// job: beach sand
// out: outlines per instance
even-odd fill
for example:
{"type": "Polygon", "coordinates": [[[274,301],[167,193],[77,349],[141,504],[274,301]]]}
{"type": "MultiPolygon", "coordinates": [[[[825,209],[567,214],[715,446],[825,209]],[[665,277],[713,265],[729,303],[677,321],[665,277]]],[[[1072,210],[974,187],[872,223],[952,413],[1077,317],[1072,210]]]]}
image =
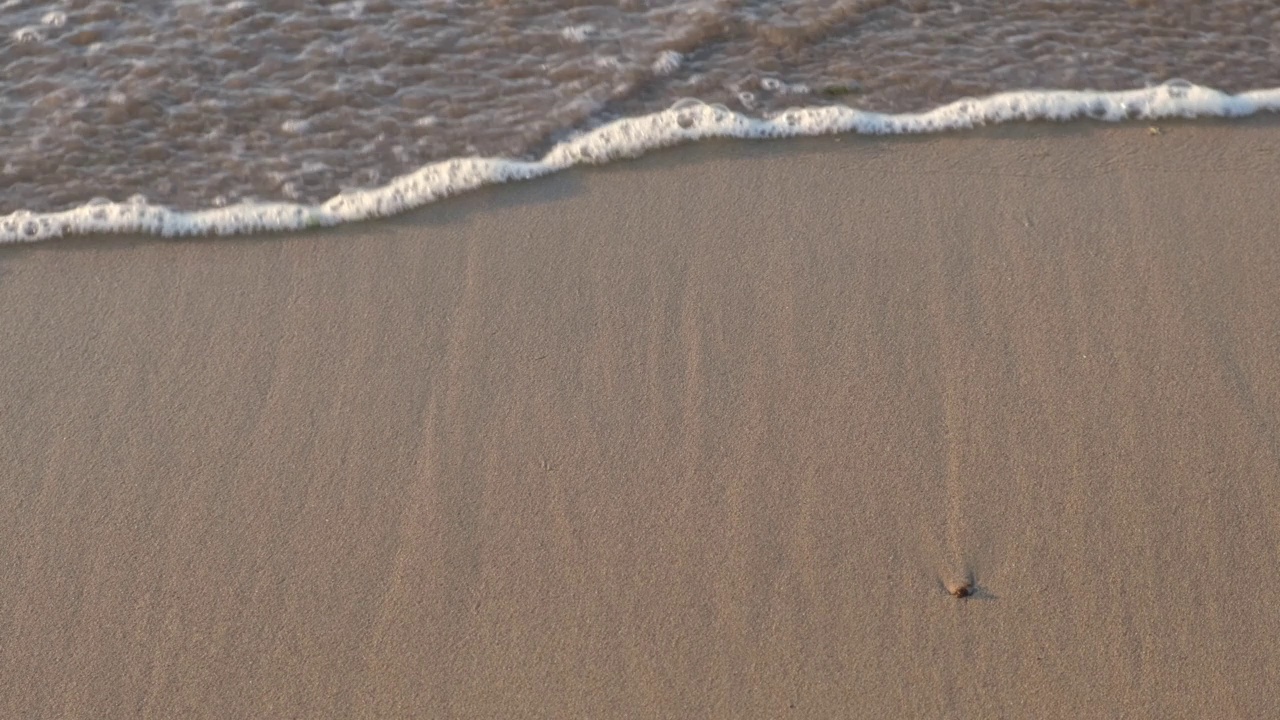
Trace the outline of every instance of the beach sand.
{"type": "Polygon", "coordinates": [[[523,184],[481,190],[389,220],[288,236],[186,240],[90,238],[0,249],[0,679],[0,716],[17,718],[712,717],[1280,717],[1280,202],[1276,197],[1280,121],[1258,120],[1160,125],[1034,124],[928,137],[705,143],[523,184]],[[976,594],[957,600],[945,588],[969,580],[976,594]]]}

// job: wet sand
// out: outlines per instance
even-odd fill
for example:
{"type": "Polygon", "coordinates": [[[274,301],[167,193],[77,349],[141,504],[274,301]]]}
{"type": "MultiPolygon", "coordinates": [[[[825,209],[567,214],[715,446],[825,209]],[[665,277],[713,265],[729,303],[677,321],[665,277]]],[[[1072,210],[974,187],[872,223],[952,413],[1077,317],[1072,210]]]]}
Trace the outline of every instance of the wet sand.
{"type": "Polygon", "coordinates": [[[388,221],[293,236],[177,241],[109,237],[0,248],[0,549],[0,715],[7,717],[1267,717],[1280,712],[1280,367],[1280,203],[1276,199],[1280,122],[1264,119],[1231,123],[1023,126],[936,137],[707,144],[464,196],[388,221]],[[945,588],[968,579],[977,592],[962,601],[945,588]]]}

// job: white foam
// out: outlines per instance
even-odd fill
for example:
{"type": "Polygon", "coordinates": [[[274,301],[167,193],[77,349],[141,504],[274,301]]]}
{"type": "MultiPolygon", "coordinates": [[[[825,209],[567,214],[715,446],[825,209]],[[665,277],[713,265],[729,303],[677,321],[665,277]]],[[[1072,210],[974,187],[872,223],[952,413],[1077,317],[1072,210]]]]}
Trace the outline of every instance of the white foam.
{"type": "Polygon", "coordinates": [[[807,94],[811,91],[808,85],[802,83],[790,84],[784,82],[776,78],[767,77],[760,80],[760,87],[767,92],[774,93],[779,95],[796,94],[807,94]]]}
{"type": "Polygon", "coordinates": [[[655,114],[619,120],[556,145],[541,160],[524,162],[497,158],[459,158],[430,164],[377,188],[345,191],[320,204],[245,202],[186,213],[152,205],[138,198],[122,203],[94,202],[72,210],[43,214],[20,211],[0,217],[0,243],[33,242],[72,234],[138,232],[166,236],[181,236],[294,230],[352,222],[391,215],[484,185],[535,178],[582,164],[596,164],[638,155],[653,149],[706,138],[760,139],[844,133],[905,134],[938,132],[1020,120],[1068,120],[1085,117],[1105,121],[1170,118],[1235,117],[1280,110],[1280,87],[1231,95],[1183,81],[1171,81],[1160,86],[1120,92],[1035,91],[1007,92],[979,99],[960,100],[923,113],[883,114],[836,106],[792,109],[764,119],[738,114],[725,107],[686,100],[655,114]]]}
{"type": "Polygon", "coordinates": [[[590,24],[582,24],[565,27],[561,31],[561,36],[566,40],[571,42],[580,43],[585,42],[590,35],[595,31],[595,27],[590,24]]]}
{"type": "Polygon", "coordinates": [[[11,36],[15,43],[28,43],[43,42],[45,38],[44,32],[39,26],[27,26],[12,31],[11,36]]]}
{"type": "Polygon", "coordinates": [[[354,20],[360,18],[363,14],[366,8],[366,4],[365,0],[352,0],[345,2],[340,2],[329,7],[331,13],[349,19],[354,20]]]}
{"type": "Polygon", "coordinates": [[[651,68],[656,75],[665,76],[670,74],[680,67],[683,61],[683,56],[679,52],[668,50],[662,52],[652,64],[651,68]]]}

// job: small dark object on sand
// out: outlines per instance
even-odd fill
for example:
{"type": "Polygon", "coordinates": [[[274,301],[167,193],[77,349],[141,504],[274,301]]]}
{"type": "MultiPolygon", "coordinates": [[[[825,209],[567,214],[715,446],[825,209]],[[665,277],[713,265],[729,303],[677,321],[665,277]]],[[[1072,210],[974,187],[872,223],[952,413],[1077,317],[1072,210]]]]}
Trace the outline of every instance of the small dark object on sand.
{"type": "Polygon", "coordinates": [[[974,590],[971,581],[964,581],[947,586],[949,594],[958,599],[967,598],[973,594],[974,590]]]}

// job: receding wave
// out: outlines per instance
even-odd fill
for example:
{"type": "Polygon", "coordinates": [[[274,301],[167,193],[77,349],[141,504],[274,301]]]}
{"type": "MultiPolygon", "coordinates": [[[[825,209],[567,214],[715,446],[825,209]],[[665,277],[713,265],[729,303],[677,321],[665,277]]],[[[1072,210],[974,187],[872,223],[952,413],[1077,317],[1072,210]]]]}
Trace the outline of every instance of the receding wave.
{"type": "Polygon", "coordinates": [[[1234,95],[1175,79],[1155,87],[1115,92],[1059,91],[1015,91],[953,102],[922,113],[886,114],[835,106],[790,109],[764,118],[751,118],[722,106],[686,100],[658,113],[616,121],[553,146],[539,161],[520,161],[497,158],[459,158],[432,163],[377,188],[342,192],[319,204],[248,202],[184,213],[138,199],[124,202],[95,202],[70,210],[40,214],[21,210],[0,218],[0,243],[34,242],[69,235],[97,233],[141,233],[167,237],[295,230],[335,225],[389,216],[485,185],[535,178],[582,164],[597,164],[640,155],[650,150],[706,138],[764,139],[846,133],[877,135],[934,133],[1014,121],[1092,119],[1101,121],[1150,120],[1166,118],[1235,117],[1280,110],[1280,88],[1251,91],[1234,95]]]}

